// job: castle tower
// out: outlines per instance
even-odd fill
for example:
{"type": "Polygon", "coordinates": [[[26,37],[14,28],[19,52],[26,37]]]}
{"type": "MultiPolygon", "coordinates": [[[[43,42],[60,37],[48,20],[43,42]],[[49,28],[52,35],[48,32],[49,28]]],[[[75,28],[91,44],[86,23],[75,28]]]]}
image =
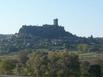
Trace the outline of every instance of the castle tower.
{"type": "Polygon", "coordinates": [[[53,20],[54,25],[58,26],[58,19],[57,18],[53,20]]]}

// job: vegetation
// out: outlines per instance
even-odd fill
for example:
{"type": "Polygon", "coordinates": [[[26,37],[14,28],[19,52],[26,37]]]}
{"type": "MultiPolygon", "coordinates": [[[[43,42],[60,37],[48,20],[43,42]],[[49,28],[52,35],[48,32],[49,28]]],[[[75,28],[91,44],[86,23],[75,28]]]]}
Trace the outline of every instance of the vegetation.
{"type": "MultiPolygon", "coordinates": [[[[1,57],[0,60],[0,74],[17,75],[21,75],[41,77],[102,77],[103,68],[103,64],[101,63],[103,63],[102,59],[100,59],[99,60],[98,55],[96,59],[92,59],[90,55],[89,57],[89,59],[82,59],[82,58],[85,53],[74,53],[76,52],[72,53],[67,51],[47,51],[49,52],[45,51],[46,52],[42,51],[43,52],[39,51],[35,51],[34,53],[34,51],[30,53],[27,53],[26,51],[22,51],[16,55],[14,59],[14,55],[12,58],[7,58],[1,57]]],[[[87,54],[89,55],[91,54],[87,54]]],[[[9,54],[8,56],[10,56],[9,54]]],[[[6,55],[5,57],[7,57],[6,55]]],[[[93,54],[92,55],[93,57],[93,54]]]]}

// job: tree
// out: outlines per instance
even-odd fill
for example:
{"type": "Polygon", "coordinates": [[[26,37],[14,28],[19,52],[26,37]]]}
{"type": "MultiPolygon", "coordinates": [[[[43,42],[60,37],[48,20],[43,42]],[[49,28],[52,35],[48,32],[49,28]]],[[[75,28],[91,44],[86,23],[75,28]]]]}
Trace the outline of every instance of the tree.
{"type": "Polygon", "coordinates": [[[82,61],[80,65],[81,71],[81,76],[86,77],[88,77],[88,72],[90,64],[88,61],[82,61]]]}
{"type": "Polygon", "coordinates": [[[27,64],[28,71],[29,75],[32,75],[38,77],[42,77],[40,76],[45,77],[46,76],[47,70],[47,64],[48,62],[47,53],[43,52],[37,52],[39,53],[35,53],[32,55],[31,56],[28,61],[27,64]]]}
{"type": "Polygon", "coordinates": [[[13,62],[9,60],[4,60],[0,61],[0,73],[3,74],[12,74],[14,72],[12,72],[15,66],[13,62]]]}
{"type": "Polygon", "coordinates": [[[89,73],[89,77],[102,77],[102,74],[100,65],[94,64],[95,65],[91,65],[88,71],[89,73]]]}

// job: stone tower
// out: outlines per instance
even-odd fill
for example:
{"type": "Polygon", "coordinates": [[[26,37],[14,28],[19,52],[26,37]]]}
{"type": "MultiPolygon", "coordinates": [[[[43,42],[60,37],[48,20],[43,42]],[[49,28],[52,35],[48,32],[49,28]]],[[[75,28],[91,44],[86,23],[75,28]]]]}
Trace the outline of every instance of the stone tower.
{"type": "Polygon", "coordinates": [[[58,18],[54,19],[53,24],[54,22],[54,25],[58,26],[58,19],[56,19],[58,18]]]}

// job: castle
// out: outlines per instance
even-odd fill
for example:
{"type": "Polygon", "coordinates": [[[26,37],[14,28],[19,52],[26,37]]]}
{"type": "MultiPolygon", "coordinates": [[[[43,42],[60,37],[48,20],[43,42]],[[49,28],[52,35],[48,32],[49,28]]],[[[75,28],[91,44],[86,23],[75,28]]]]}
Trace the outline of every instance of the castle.
{"type": "Polygon", "coordinates": [[[53,24],[52,25],[46,24],[42,25],[45,26],[59,26],[58,23],[58,19],[57,18],[53,20],[53,24]]]}
{"type": "Polygon", "coordinates": [[[39,25],[34,26],[30,25],[31,26],[23,25],[22,27],[19,31],[19,34],[28,35],[38,36],[43,37],[59,37],[66,36],[64,35],[68,33],[65,33],[64,27],[58,25],[58,19],[57,18],[53,20],[53,24],[51,24],[53,25],[45,24],[41,26],[37,26],[39,25]]]}
{"type": "MultiPolygon", "coordinates": [[[[50,24],[44,24],[43,26],[59,26],[58,23],[58,19],[56,18],[57,19],[53,19],[53,24],[52,25],[50,24]]],[[[22,27],[27,27],[28,26],[28,27],[32,26],[36,26],[40,27],[42,26],[35,25],[22,25],[22,27]]]]}

